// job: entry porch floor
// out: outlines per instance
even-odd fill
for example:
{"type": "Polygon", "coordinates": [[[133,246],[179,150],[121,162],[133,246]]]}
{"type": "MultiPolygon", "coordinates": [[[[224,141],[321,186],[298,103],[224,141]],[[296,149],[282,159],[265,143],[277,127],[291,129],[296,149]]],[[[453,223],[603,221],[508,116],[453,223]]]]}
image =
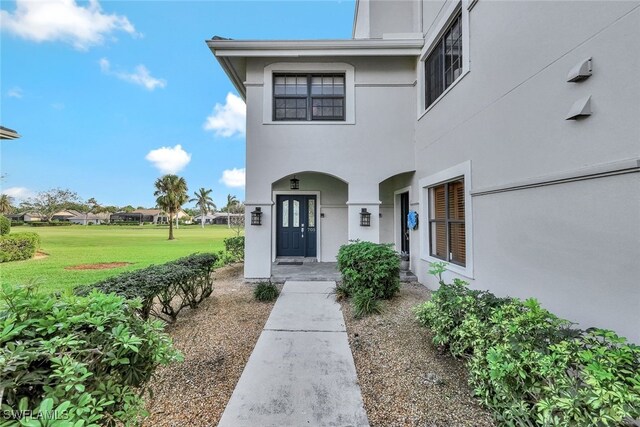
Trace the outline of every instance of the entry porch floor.
{"type": "MultiPolygon", "coordinates": [[[[296,260],[286,259],[288,260],[279,260],[272,264],[271,277],[271,281],[277,283],[283,283],[289,280],[296,281],[333,281],[340,282],[342,278],[340,272],[338,271],[336,262],[311,262],[300,260],[303,264],[293,265],[296,260]]],[[[417,277],[410,271],[400,271],[400,280],[403,282],[417,282],[417,277]]]]}

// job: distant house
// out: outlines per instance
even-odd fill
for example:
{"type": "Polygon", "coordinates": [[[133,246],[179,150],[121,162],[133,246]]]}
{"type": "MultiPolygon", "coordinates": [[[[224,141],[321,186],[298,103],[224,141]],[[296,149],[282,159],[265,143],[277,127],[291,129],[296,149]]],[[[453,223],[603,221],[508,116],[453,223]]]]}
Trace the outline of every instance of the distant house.
{"type": "MultiPolygon", "coordinates": [[[[227,224],[228,220],[227,213],[220,212],[218,213],[209,213],[204,216],[204,224],[227,224]]],[[[193,218],[193,222],[197,224],[201,224],[203,217],[202,215],[198,215],[193,218]]],[[[237,218],[243,218],[245,214],[237,213],[233,213],[229,216],[233,219],[237,218]]]]}
{"type": "Polygon", "coordinates": [[[70,209],[57,212],[52,216],[51,220],[55,221],[70,222],[76,224],[84,225],[93,224],[100,224],[109,221],[109,213],[85,213],[75,210],[70,209]]]}
{"type": "Polygon", "coordinates": [[[44,220],[43,216],[37,213],[31,212],[24,212],[20,213],[4,215],[12,221],[31,222],[38,222],[44,220]]]}
{"type": "MultiPolygon", "coordinates": [[[[168,223],[168,215],[163,210],[157,209],[137,209],[131,212],[118,212],[110,215],[110,222],[129,222],[150,223],[157,224],[168,223]]],[[[190,216],[181,209],[177,214],[178,219],[190,216]]]]}
{"type": "Polygon", "coordinates": [[[15,130],[0,126],[0,139],[6,139],[10,140],[20,138],[20,136],[15,130]]]}

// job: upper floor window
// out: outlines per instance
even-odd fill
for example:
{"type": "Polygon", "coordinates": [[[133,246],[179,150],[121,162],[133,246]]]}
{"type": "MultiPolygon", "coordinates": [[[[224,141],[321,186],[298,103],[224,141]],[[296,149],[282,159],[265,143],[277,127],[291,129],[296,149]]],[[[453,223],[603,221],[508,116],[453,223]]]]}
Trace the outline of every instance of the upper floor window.
{"type": "Polygon", "coordinates": [[[345,121],[345,74],[273,74],[273,121],[280,121],[338,120],[345,121]]]}
{"type": "Polygon", "coordinates": [[[458,13],[435,46],[425,61],[425,108],[429,107],[463,72],[463,61],[462,12],[458,13]]]}
{"type": "Polygon", "coordinates": [[[430,188],[430,213],[429,217],[430,229],[430,256],[462,266],[466,265],[466,239],[465,216],[465,198],[464,177],[452,181],[437,185],[430,188]]]}

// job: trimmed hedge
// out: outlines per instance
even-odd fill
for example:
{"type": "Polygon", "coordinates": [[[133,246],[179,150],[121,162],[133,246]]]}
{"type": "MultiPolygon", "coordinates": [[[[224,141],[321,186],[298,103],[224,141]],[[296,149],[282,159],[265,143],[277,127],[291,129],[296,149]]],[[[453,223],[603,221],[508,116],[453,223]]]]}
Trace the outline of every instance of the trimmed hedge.
{"type": "Polygon", "coordinates": [[[25,225],[25,222],[23,221],[15,220],[11,220],[10,223],[11,226],[21,226],[25,225]]]}
{"type": "Polygon", "coordinates": [[[6,235],[10,233],[11,225],[11,221],[7,218],[4,216],[0,215],[0,235],[6,235]]]}
{"type": "Polygon", "coordinates": [[[0,294],[0,388],[3,392],[1,426],[54,426],[138,425],[141,417],[146,415],[143,398],[147,383],[158,366],[181,360],[181,356],[172,346],[171,339],[163,331],[163,324],[159,321],[143,321],[136,313],[140,303],[136,301],[125,301],[122,297],[94,292],[85,297],[46,295],[27,287],[14,287],[5,285],[0,294]]]}
{"type": "Polygon", "coordinates": [[[211,274],[218,259],[218,254],[209,253],[205,254],[195,254],[164,264],[124,273],[104,280],[95,284],[76,288],[75,293],[86,296],[93,288],[106,293],[113,293],[128,299],[140,298],[141,302],[139,313],[145,319],[152,315],[168,322],[174,322],[181,310],[186,307],[195,308],[206,298],[211,295],[213,288],[213,279],[211,274]]]}
{"type": "MultiPolygon", "coordinates": [[[[415,308],[418,323],[431,329],[434,343],[447,349],[455,356],[465,358],[470,374],[469,381],[475,392],[502,425],[529,426],[609,426],[624,425],[632,419],[640,419],[640,347],[629,343],[611,331],[591,328],[586,330],[572,329],[572,324],[543,309],[535,299],[499,298],[489,292],[469,289],[466,282],[457,279],[450,285],[440,280],[441,285],[430,300],[415,308]]],[[[431,272],[440,276],[444,267],[437,262],[431,272]]]]}
{"type": "Polygon", "coordinates": [[[36,221],[32,222],[28,222],[29,225],[33,227],[38,227],[59,226],[70,226],[75,225],[72,223],[67,221],[61,222],[63,221],[57,222],[59,221],[36,221]]]}
{"type": "Polygon", "coordinates": [[[23,233],[17,233],[0,236],[0,262],[5,262],[29,259],[33,257],[36,251],[40,246],[41,243],[39,234],[28,232],[23,233]]]}
{"type": "Polygon", "coordinates": [[[343,282],[342,287],[349,296],[369,288],[374,299],[391,299],[399,289],[399,259],[396,253],[389,244],[377,244],[369,242],[356,241],[349,244],[341,246],[337,257],[338,263],[338,268],[342,275],[343,282]]]}

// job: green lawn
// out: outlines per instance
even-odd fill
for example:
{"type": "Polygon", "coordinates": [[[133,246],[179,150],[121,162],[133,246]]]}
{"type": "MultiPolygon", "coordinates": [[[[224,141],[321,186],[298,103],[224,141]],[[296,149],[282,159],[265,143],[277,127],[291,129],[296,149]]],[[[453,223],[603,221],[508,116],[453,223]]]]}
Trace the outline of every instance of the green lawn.
{"type": "Polygon", "coordinates": [[[226,225],[207,226],[203,229],[198,226],[182,226],[174,231],[176,240],[168,241],[168,226],[84,226],[78,225],[65,227],[32,227],[26,226],[12,227],[11,233],[24,232],[37,232],[42,238],[41,251],[49,255],[45,258],[11,262],[0,264],[0,283],[21,284],[36,280],[42,292],[67,290],[81,284],[89,284],[119,273],[169,261],[197,252],[216,252],[224,249],[223,238],[235,235],[234,231],[228,229],[226,225]],[[64,268],[81,264],[108,263],[111,262],[128,262],[133,264],[127,266],[105,270],[68,270],[64,268]]]}

